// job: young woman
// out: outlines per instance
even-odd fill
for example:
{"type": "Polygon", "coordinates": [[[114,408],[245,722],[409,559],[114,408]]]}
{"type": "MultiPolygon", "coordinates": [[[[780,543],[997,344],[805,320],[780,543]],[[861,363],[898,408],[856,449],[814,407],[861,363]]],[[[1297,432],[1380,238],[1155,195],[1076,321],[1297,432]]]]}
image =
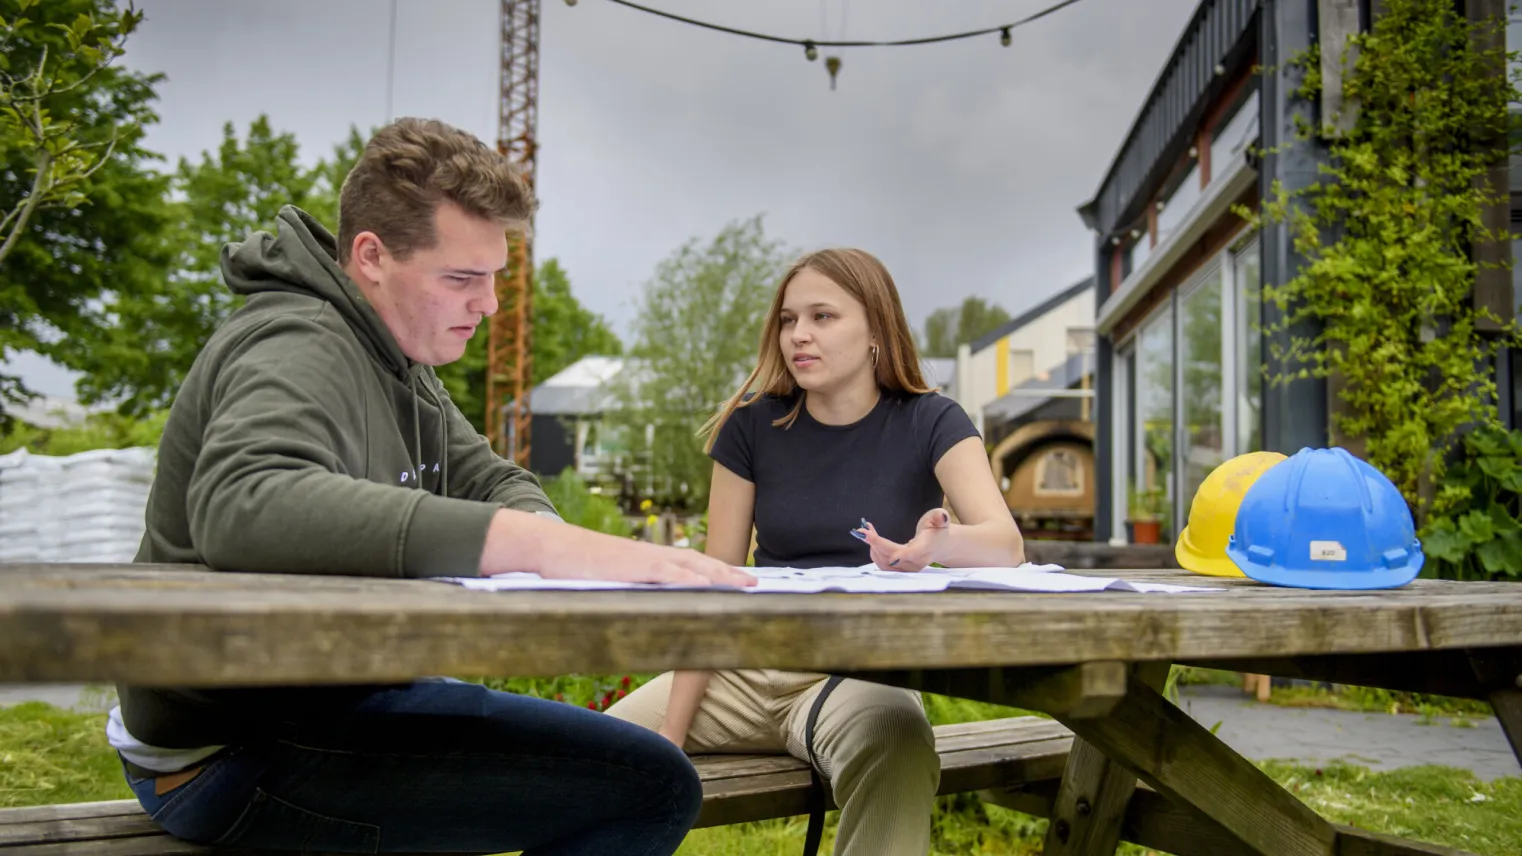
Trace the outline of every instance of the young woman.
{"type": "MultiPolygon", "coordinates": [[[[1017,566],[1024,561],[1023,540],[995,484],[980,436],[959,405],[927,388],[895,285],[881,262],[861,250],[831,249],[808,254],[793,265],[778,287],[761,339],[759,363],[745,383],[707,427],[709,453],[714,459],[706,553],[735,565],[744,565],[754,525],[757,567],[877,566],[911,573],[927,566],[1017,566]],[[948,498],[957,523],[942,506],[948,498]]],[[[907,690],[812,673],[744,670],[664,673],[611,708],[609,714],[657,730],[690,753],[785,753],[816,762],[841,810],[836,855],[926,854],[940,763],[919,695],[907,690]]]]}

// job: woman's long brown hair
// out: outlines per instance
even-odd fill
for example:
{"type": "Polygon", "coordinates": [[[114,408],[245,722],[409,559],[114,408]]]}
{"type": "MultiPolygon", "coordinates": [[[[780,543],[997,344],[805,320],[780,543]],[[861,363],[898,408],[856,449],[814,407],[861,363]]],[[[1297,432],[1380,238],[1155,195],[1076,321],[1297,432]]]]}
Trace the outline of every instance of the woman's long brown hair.
{"type": "MultiPolygon", "coordinates": [[[[720,430],[735,410],[755,401],[744,397],[753,388],[760,395],[789,396],[799,389],[785,362],[780,345],[781,313],[787,285],[806,268],[825,276],[863,304],[867,314],[870,334],[880,347],[874,375],[880,389],[890,392],[926,393],[933,390],[925,383],[913,338],[891,275],[877,258],[859,249],[838,248],[815,251],[802,257],[794,263],[779,283],[760,338],[758,363],[741,386],[718,413],[703,426],[698,435],[707,437],[704,451],[710,451],[720,430]]],[[[802,394],[790,412],[773,423],[774,427],[788,427],[795,421],[805,400],[802,394]]]]}

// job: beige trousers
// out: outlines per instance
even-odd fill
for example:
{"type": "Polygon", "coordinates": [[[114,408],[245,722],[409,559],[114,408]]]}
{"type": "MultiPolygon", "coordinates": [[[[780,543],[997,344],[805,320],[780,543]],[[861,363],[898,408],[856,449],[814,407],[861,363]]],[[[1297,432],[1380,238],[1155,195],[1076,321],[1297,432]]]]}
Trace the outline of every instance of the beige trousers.
{"type": "MultiPolygon", "coordinates": [[[[940,768],[933,732],[916,692],[851,679],[841,682],[826,699],[816,723],[814,750],[841,810],[834,853],[839,856],[922,856],[928,852],[934,796],[939,786],[940,768]]],[[[767,670],[716,671],[689,729],[684,748],[689,754],[787,754],[808,761],[805,739],[807,715],[827,676],[821,674],[767,670]]],[[[654,730],[664,722],[673,676],[666,672],[609,708],[608,714],[654,730]]]]}

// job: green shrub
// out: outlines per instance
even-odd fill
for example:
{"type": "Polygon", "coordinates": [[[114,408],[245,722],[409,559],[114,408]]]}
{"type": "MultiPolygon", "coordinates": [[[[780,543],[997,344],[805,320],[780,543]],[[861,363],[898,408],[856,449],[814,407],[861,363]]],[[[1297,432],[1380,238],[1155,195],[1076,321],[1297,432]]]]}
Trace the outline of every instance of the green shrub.
{"type": "Polygon", "coordinates": [[[0,454],[6,454],[24,448],[37,455],[65,456],[91,450],[142,447],[157,447],[168,416],[167,409],[140,419],[109,413],[92,414],[79,425],[51,429],[38,427],[13,419],[9,426],[0,436],[0,454]]]}
{"type": "Polygon", "coordinates": [[[544,480],[545,492],[563,519],[570,523],[603,533],[629,538],[633,533],[633,527],[623,515],[616,501],[612,498],[591,492],[585,480],[569,467],[556,476],[544,480]]]}

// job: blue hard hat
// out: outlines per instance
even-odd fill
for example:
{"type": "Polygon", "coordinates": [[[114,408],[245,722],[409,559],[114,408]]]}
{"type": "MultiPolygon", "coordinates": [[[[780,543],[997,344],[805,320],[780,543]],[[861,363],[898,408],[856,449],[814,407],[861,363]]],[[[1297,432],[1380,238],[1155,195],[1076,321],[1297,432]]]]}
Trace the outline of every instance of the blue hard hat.
{"type": "Polygon", "coordinates": [[[1425,561],[1410,509],[1397,487],[1379,470],[1341,448],[1304,449],[1262,474],[1242,499],[1226,552],[1233,563],[1252,579],[1275,585],[1316,589],[1380,589],[1404,585],[1416,577],[1425,561]]]}

